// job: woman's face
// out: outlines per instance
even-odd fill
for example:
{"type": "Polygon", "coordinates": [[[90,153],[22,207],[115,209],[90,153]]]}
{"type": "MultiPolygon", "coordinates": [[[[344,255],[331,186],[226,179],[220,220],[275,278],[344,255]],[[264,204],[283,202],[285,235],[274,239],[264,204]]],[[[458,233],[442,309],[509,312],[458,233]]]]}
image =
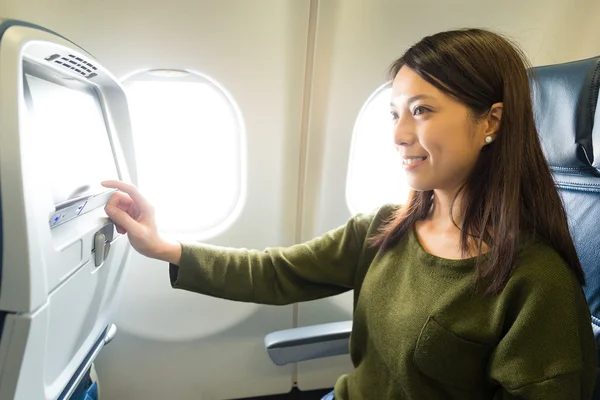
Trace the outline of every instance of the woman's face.
{"type": "Polygon", "coordinates": [[[394,126],[394,140],[402,159],[402,167],[406,172],[408,184],[414,189],[420,191],[435,190],[456,191],[467,178],[474,166],[486,141],[486,136],[493,135],[495,126],[494,118],[489,116],[475,121],[467,106],[435,87],[405,65],[400,70],[393,81],[391,107],[394,126]]]}

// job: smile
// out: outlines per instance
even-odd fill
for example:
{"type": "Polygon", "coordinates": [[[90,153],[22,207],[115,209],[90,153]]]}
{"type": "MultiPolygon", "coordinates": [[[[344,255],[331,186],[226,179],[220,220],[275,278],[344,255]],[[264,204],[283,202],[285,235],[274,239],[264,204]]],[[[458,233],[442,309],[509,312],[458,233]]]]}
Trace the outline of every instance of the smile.
{"type": "Polygon", "coordinates": [[[402,165],[405,170],[407,170],[415,168],[424,163],[424,161],[428,158],[426,157],[403,157],[402,160],[402,165]]]}

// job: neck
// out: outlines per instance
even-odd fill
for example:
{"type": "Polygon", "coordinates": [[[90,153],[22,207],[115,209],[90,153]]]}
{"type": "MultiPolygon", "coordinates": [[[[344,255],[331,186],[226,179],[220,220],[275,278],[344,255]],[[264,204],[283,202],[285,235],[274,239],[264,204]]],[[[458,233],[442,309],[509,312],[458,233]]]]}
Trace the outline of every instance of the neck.
{"type": "MultiPolygon", "coordinates": [[[[427,220],[430,229],[439,234],[445,235],[449,235],[457,240],[463,226],[464,220],[462,213],[462,195],[457,195],[457,191],[450,192],[439,190],[434,190],[434,198],[432,210],[427,220]],[[454,204],[451,215],[451,205],[454,200],[454,204]]],[[[467,245],[468,249],[466,254],[473,256],[478,254],[479,250],[479,243],[477,239],[473,238],[468,239],[467,245]]],[[[489,249],[486,243],[482,243],[482,252],[486,253],[489,249]]]]}
{"type": "Polygon", "coordinates": [[[435,189],[434,192],[433,206],[432,211],[428,219],[431,222],[441,227],[450,228],[456,228],[455,224],[461,227],[463,221],[461,207],[461,196],[456,197],[458,191],[448,191],[435,189]],[[451,206],[454,200],[454,204],[451,211],[451,206]]]}

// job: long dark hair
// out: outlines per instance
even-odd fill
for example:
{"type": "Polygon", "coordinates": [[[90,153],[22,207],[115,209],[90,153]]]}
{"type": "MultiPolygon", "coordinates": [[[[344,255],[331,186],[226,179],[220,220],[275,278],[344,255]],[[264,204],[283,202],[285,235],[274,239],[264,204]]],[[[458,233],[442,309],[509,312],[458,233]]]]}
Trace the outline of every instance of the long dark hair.
{"type": "MultiPolygon", "coordinates": [[[[473,117],[478,118],[485,115],[494,103],[503,102],[503,110],[499,130],[494,142],[484,147],[471,173],[459,190],[462,195],[460,212],[464,219],[461,229],[461,248],[464,255],[469,254],[473,244],[477,246],[476,280],[478,288],[482,283],[486,294],[498,294],[505,286],[515,265],[519,241],[526,237],[543,239],[558,252],[575,274],[581,285],[585,285],[585,278],[568,227],[566,213],[556,188],[547,162],[543,154],[534,120],[528,73],[530,65],[520,48],[501,35],[482,29],[466,29],[443,32],[426,37],[411,47],[389,68],[392,80],[404,65],[431,84],[468,106],[473,117]],[[481,258],[483,242],[489,247],[489,254],[481,258]]],[[[433,203],[433,191],[411,191],[407,203],[400,207],[376,235],[371,238],[371,243],[386,251],[395,245],[418,221],[427,218],[433,203]]]]}

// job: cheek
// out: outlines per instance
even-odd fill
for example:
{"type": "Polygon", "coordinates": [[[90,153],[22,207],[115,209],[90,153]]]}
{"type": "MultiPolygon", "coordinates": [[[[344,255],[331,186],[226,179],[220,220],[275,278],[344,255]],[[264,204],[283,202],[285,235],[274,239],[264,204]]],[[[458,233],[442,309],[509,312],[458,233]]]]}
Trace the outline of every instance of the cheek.
{"type": "Polygon", "coordinates": [[[452,121],[448,121],[444,124],[440,124],[436,127],[432,126],[423,133],[421,140],[421,145],[429,154],[432,163],[443,168],[455,168],[470,165],[477,158],[478,152],[473,142],[474,136],[465,125],[463,121],[456,122],[452,121]]]}
{"type": "Polygon", "coordinates": [[[457,145],[453,136],[451,127],[445,126],[431,126],[426,130],[423,133],[420,140],[422,146],[429,154],[429,156],[433,162],[438,162],[446,158],[460,149],[460,145],[457,145]]]}

